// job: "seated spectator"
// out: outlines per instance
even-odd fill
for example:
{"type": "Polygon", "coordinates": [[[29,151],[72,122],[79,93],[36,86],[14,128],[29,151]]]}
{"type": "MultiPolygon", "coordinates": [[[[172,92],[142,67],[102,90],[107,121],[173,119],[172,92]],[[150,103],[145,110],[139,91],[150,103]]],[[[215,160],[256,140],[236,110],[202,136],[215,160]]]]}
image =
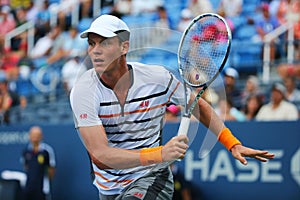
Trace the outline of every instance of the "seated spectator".
{"type": "Polygon", "coordinates": [[[246,100],[244,108],[243,107],[242,111],[246,117],[246,120],[251,121],[249,120],[254,120],[263,103],[260,95],[253,94],[249,96],[248,96],[246,100]]]}
{"type": "Polygon", "coordinates": [[[116,15],[117,16],[119,16],[119,18],[122,18],[122,16],[131,15],[132,13],[132,0],[117,0],[112,9],[112,13],[116,15]]]}
{"type": "Polygon", "coordinates": [[[223,87],[219,87],[215,89],[216,93],[217,93],[220,99],[230,98],[232,101],[234,106],[238,108],[238,110],[241,106],[241,90],[236,86],[236,82],[239,78],[239,73],[233,68],[229,67],[224,70],[224,89],[223,87]]]}
{"type": "Polygon", "coordinates": [[[48,0],[44,0],[42,4],[42,7],[39,9],[37,15],[36,13],[35,24],[35,30],[36,28],[35,39],[36,41],[40,38],[45,36],[50,30],[50,22],[51,14],[49,8],[49,4],[48,0]]]}
{"type": "Polygon", "coordinates": [[[284,81],[284,84],[286,88],[285,98],[289,101],[295,103],[300,103],[300,90],[298,89],[297,89],[296,85],[296,81],[295,77],[291,77],[290,76],[286,77],[283,81],[284,81]]]}
{"type": "Polygon", "coordinates": [[[82,64],[80,57],[74,53],[73,52],[70,56],[70,59],[63,65],[62,70],[62,80],[64,88],[67,94],[68,96],[75,82],[79,77],[81,74],[87,70],[84,64],[82,64]]]}
{"type": "Polygon", "coordinates": [[[229,17],[236,17],[240,15],[242,11],[243,5],[243,0],[220,0],[218,7],[218,13],[224,13],[224,16],[229,17]]]}
{"type": "Polygon", "coordinates": [[[63,55],[60,51],[65,42],[63,37],[61,28],[58,26],[54,27],[53,27],[51,31],[45,36],[39,39],[34,46],[29,55],[29,57],[34,60],[33,61],[36,67],[38,68],[46,64],[52,64],[55,62],[60,60],[60,59],[63,55]]]}
{"type": "Polygon", "coordinates": [[[297,78],[300,78],[300,64],[293,64],[281,63],[283,64],[279,64],[277,68],[277,72],[282,79],[284,79],[289,76],[297,78]]]}
{"type": "Polygon", "coordinates": [[[132,5],[131,10],[133,15],[137,15],[145,13],[152,13],[156,11],[158,7],[163,5],[163,1],[161,0],[132,0],[132,5]]]}
{"type": "MultiPolygon", "coordinates": [[[[299,15],[300,11],[300,1],[288,0],[278,0],[278,6],[275,14],[280,24],[280,25],[285,24],[288,20],[290,18],[296,19],[294,22],[294,30],[295,48],[295,55],[296,59],[299,59],[300,57],[300,19],[296,17],[295,16],[299,15]]],[[[284,38],[285,40],[287,39],[285,38],[284,38]]]]}
{"type": "Polygon", "coordinates": [[[19,70],[18,65],[19,59],[20,61],[20,55],[19,57],[18,53],[14,52],[9,49],[6,49],[0,46],[0,70],[2,70],[5,72],[7,80],[9,81],[18,79],[19,70]]]}
{"type": "MultiPolygon", "coordinates": [[[[258,16],[256,19],[255,24],[258,38],[257,36],[258,43],[259,42],[263,42],[264,40],[266,35],[274,30],[279,26],[279,22],[277,18],[271,15],[269,11],[269,5],[265,3],[264,2],[261,6],[262,15],[258,15],[258,16]]],[[[279,46],[280,41],[278,39],[276,40],[272,40],[270,44],[270,60],[273,62],[276,57],[276,55],[278,48],[275,47],[279,46]]]]}
{"type": "Polygon", "coordinates": [[[193,18],[193,14],[192,14],[191,10],[186,8],[187,9],[183,9],[181,12],[181,15],[177,28],[178,31],[182,32],[186,31],[185,30],[188,26],[193,18]]]}
{"type": "Polygon", "coordinates": [[[28,8],[27,7],[26,17],[27,21],[33,21],[31,22],[36,23],[37,17],[39,10],[38,5],[37,7],[36,2],[30,1],[30,4],[28,8]]]}
{"type": "Polygon", "coordinates": [[[6,6],[2,6],[0,12],[0,19],[1,17],[0,24],[0,44],[4,42],[5,36],[8,32],[12,31],[16,26],[16,23],[14,18],[12,14],[10,13],[11,11],[10,7],[5,5],[6,6]]]}
{"type": "Polygon", "coordinates": [[[82,57],[86,55],[86,50],[88,46],[88,43],[80,37],[78,33],[78,29],[75,27],[70,27],[67,33],[64,37],[64,42],[60,50],[60,52],[61,56],[67,58],[71,55],[73,58],[74,56],[75,55],[81,57],[82,57]]]}
{"type": "Polygon", "coordinates": [[[270,102],[262,106],[258,113],[257,112],[256,120],[259,121],[285,121],[298,120],[299,117],[297,108],[294,104],[287,101],[285,99],[286,88],[280,83],[276,83],[272,85],[271,96],[270,102]]]}
{"type": "Polygon", "coordinates": [[[0,125],[3,124],[4,124],[8,125],[10,122],[10,113],[9,115],[10,110],[12,107],[20,105],[23,109],[26,105],[26,101],[25,97],[21,97],[16,93],[13,92],[9,90],[7,78],[5,72],[1,71],[0,72],[0,125]]]}
{"type": "Polygon", "coordinates": [[[245,87],[241,93],[241,103],[243,108],[245,106],[247,101],[249,97],[254,95],[258,96],[261,100],[260,101],[264,102],[264,95],[260,89],[259,83],[259,79],[255,76],[253,75],[249,75],[251,76],[248,76],[245,86],[245,87]]]}
{"type": "Polygon", "coordinates": [[[216,109],[216,112],[220,117],[222,119],[225,121],[245,121],[246,119],[245,115],[235,107],[234,107],[231,99],[229,98],[224,98],[219,100],[218,105],[216,109]]]}
{"type": "Polygon", "coordinates": [[[8,112],[12,105],[12,98],[8,92],[8,88],[7,83],[6,76],[4,72],[1,72],[0,77],[0,124],[8,124],[9,122],[9,117],[8,112]]]}
{"type": "Polygon", "coordinates": [[[188,9],[191,10],[193,17],[195,17],[201,14],[206,13],[214,12],[214,9],[211,2],[208,0],[190,0],[188,5],[188,9]]]}

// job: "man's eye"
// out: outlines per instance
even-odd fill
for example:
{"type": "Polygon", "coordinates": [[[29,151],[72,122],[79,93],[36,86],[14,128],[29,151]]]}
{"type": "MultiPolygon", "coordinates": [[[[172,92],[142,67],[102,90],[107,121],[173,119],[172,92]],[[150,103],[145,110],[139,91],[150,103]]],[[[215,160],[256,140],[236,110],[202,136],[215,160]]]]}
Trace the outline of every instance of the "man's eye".
{"type": "Polygon", "coordinates": [[[89,47],[90,46],[94,46],[96,44],[93,42],[88,42],[89,47]]]}
{"type": "Polygon", "coordinates": [[[107,40],[105,40],[101,42],[101,46],[108,46],[109,45],[109,41],[107,40]]]}

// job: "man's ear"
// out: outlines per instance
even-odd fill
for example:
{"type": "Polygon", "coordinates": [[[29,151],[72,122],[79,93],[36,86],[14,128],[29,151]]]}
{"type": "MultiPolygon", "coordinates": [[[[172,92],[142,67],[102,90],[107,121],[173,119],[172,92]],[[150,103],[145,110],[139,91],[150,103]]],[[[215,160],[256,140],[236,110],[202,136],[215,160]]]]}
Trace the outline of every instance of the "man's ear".
{"type": "Polygon", "coordinates": [[[129,41],[126,41],[122,42],[122,54],[127,54],[129,50],[129,41]]]}

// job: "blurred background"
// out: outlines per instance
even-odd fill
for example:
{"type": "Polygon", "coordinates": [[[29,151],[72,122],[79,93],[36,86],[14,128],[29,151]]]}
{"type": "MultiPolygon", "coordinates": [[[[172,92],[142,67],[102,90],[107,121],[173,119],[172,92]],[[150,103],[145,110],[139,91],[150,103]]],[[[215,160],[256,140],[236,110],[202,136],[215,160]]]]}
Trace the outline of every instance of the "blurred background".
{"type": "MultiPolygon", "coordinates": [[[[230,159],[232,163],[226,169],[226,155],[217,146],[212,154],[213,158],[221,157],[219,168],[214,171],[222,177],[213,179],[213,174],[197,175],[189,178],[189,173],[198,164],[188,161],[179,163],[177,167],[199,192],[203,186],[208,193],[194,195],[193,199],[229,199],[225,191],[234,193],[237,187],[243,197],[261,193],[263,197],[271,197],[275,199],[283,199],[285,194],[288,199],[300,199],[300,157],[299,153],[300,69],[300,0],[294,0],[101,0],[1,0],[0,5],[0,171],[7,170],[23,171],[19,159],[21,149],[28,141],[27,135],[31,125],[39,125],[43,127],[46,141],[55,147],[58,155],[58,173],[54,181],[53,199],[82,199],[86,196],[97,198],[96,192],[89,179],[88,159],[73,126],[72,112],[69,103],[69,93],[78,74],[91,67],[86,53],[87,41],[79,38],[79,34],[89,26],[93,19],[102,14],[112,14],[124,20],[131,30],[131,45],[127,60],[163,65],[177,76],[177,50],[181,35],[189,22],[197,15],[208,12],[218,13],[226,19],[232,31],[232,45],[229,59],[221,76],[203,96],[216,110],[222,119],[236,130],[243,129],[243,137],[253,146],[272,148],[281,155],[278,162],[269,169],[253,164],[239,175],[235,174],[231,177],[222,176],[241,169],[230,159]],[[266,112],[265,105],[274,105],[276,97],[279,106],[281,101],[288,104],[273,112],[266,112]],[[71,183],[63,181],[69,169],[74,167],[71,183]],[[215,196],[214,189],[223,187],[227,189],[218,192],[223,195],[215,196]],[[264,179],[263,173],[273,174],[270,179],[264,179]],[[271,190],[275,193],[270,196],[263,191],[271,190]],[[66,142],[71,142],[70,147],[62,144],[66,142]],[[81,159],[87,159],[84,167],[81,159]],[[80,190],[82,182],[84,189],[80,190]],[[66,187],[66,191],[61,191],[66,187]]],[[[166,124],[167,133],[177,127],[181,109],[171,108],[167,109],[166,124]]],[[[190,147],[194,154],[198,154],[200,143],[193,142],[197,147],[190,147]]]]}

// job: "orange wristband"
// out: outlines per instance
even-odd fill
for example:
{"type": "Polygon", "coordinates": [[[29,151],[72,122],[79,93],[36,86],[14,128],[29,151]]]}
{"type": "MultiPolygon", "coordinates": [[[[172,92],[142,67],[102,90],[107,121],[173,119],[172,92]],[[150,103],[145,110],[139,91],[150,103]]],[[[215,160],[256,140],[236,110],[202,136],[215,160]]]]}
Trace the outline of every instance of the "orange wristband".
{"type": "Polygon", "coordinates": [[[241,142],[235,137],[233,135],[229,129],[228,128],[224,128],[220,133],[218,137],[218,140],[230,151],[233,146],[237,144],[241,144],[241,142]]]}
{"type": "Polygon", "coordinates": [[[145,148],[140,151],[140,161],[142,166],[145,166],[153,164],[160,163],[162,162],[162,146],[158,146],[158,147],[149,148],[145,148]]]}

